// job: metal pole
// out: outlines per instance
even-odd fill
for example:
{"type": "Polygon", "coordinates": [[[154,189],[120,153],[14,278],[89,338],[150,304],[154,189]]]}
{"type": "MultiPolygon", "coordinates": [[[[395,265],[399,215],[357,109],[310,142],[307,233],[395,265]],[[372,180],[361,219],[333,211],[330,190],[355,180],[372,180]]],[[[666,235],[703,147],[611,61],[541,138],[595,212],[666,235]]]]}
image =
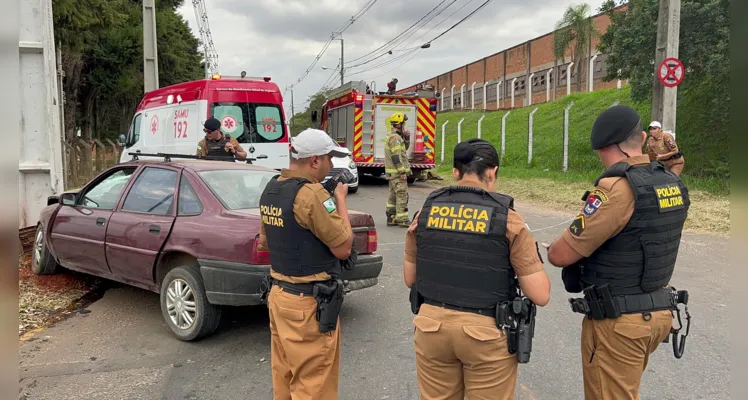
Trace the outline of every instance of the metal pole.
{"type": "Polygon", "coordinates": [[[450,122],[446,120],[442,126],[441,145],[441,163],[445,162],[444,161],[445,143],[445,131],[446,125],[450,122]]]}
{"type": "Polygon", "coordinates": [[[533,150],[533,124],[534,114],[538,111],[539,107],[536,107],[529,115],[529,123],[528,128],[529,126],[528,135],[528,165],[530,165],[532,160],[533,150]]]}
{"type": "Polygon", "coordinates": [[[340,83],[342,87],[344,84],[344,42],[342,36],[342,32],[341,35],[340,39],[341,43],[341,53],[340,76],[341,80],[340,83]]]}
{"type": "Polygon", "coordinates": [[[663,130],[669,130],[675,135],[677,104],[677,87],[669,88],[663,86],[659,80],[659,67],[663,60],[669,57],[678,58],[681,0],[660,0],[657,36],[656,40],[655,71],[653,79],[652,119],[662,123],[663,130]]]}
{"type": "MultiPolygon", "coordinates": [[[[563,171],[566,172],[568,168],[568,150],[569,128],[569,117],[570,111],[574,104],[572,100],[565,109],[564,114],[564,120],[563,143],[563,171]]],[[[569,76],[567,72],[567,78],[569,76]]]]}
{"type": "Polygon", "coordinates": [[[567,73],[566,77],[567,83],[567,95],[571,95],[571,87],[572,69],[573,65],[574,67],[574,62],[571,62],[568,66],[566,71],[567,73]]]}
{"type": "Polygon", "coordinates": [[[462,118],[458,123],[458,132],[457,143],[460,143],[461,141],[461,125],[464,120],[464,118],[462,118]]]}
{"type": "Polygon", "coordinates": [[[481,138],[482,132],[482,121],[486,116],[484,113],[478,121],[478,125],[477,138],[481,138]]]}
{"type": "Polygon", "coordinates": [[[159,88],[158,62],[155,7],[155,0],[143,0],[143,51],[144,73],[144,92],[146,93],[159,88]]]}
{"type": "Polygon", "coordinates": [[[507,112],[502,118],[501,139],[501,159],[502,161],[505,153],[505,147],[506,125],[506,119],[512,111],[507,111],[507,112]]]}

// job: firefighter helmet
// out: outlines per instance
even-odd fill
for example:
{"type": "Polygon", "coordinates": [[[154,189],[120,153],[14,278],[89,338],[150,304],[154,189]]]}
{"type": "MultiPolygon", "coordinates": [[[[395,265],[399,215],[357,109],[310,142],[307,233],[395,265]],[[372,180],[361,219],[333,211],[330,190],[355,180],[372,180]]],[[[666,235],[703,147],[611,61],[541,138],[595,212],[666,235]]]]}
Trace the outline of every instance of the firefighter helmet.
{"type": "Polygon", "coordinates": [[[395,124],[401,124],[407,121],[407,117],[404,113],[398,112],[393,114],[390,118],[390,123],[394,125],[395,124]]]}

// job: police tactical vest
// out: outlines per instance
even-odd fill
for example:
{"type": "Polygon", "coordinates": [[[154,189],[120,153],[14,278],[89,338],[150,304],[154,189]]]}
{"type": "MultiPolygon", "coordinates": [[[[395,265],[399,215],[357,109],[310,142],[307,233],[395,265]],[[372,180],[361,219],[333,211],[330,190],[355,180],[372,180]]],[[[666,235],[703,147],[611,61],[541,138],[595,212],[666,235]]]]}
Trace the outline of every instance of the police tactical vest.
{"type": "Polygon", "coordinates": [[[646,165],[633,165],[623,162],[613,165],[601,175],[595,185],[603,178],[619,176],[626,178],[634,193],[635,199],[635,208],[631,219],[619,234],[609,239],[589,257],[582,260],[582,286],[609,284],[612,295],[642,294],[654,291],[668,284],[673,274],[683,228],[690,202],[687,189],[678,176],[672,173],[659,162],[655,161],[646,165]]]}
{"type": "Polygon", "coordinates": [[[260,198],[260,207],[262,222],[265,227],[269,254],[272,268],[277,272],[289,276],[306,276],[326,272],[335,278],[341,275],[341,264],[326,245],[310,231],[299,226],[295,219],[293,207],[294,199],[303,185],[311,182],[302,178],[293,178],[279,181],[275,177],[267,185],[260,198]]]}
{"type": "Polygon", "coordinates": [[[435,191],[427,199],[420,213],[416,230],[417,244],[417,272],[416,289],[425,299],[457,306],[475,308],[491,308],[501,301],[513,299],[515,292],[515,274],[509,259],[509,245],[506,233],[508,210],[513,207],[513,198],[477,188],[454,186],[435,191]]]}
{"type": "Polygon", "coordinates": [[[224,135],[223,139],[217,141],[209,140],[206,136],[205,140],[206,148],[206,156],[221,157],[227,158],[227,161],[234,161],[234,155],[231,151],[227,151],[225,147],[230,141],[230,135],[224,135]]]}

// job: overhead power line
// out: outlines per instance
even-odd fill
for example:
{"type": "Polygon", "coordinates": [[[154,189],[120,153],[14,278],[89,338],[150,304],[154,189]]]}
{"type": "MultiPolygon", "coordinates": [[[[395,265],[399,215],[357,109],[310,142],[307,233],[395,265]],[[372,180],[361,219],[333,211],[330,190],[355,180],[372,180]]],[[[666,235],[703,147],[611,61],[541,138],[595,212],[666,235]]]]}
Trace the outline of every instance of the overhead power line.
{"type": "Polygon", "coordinates": [[[444,35],[468,19],[473,15],[490,3],[493,0],[486,0],[485,2],[481,4],[478,8],[466,16],[446,30],[432,39],[426,42],[430,44],[444,35]]]}
{"type": "Polygon", "coordinates": [[[345,24],[337,31],[332,33],[329,39],[325,44],[322,49],[317,55],[314,59],[310,66],[305,70],[301,77],[297,79],[295,85],[299,83],[304,80],[316,65],[321,58],[329,47],[332,42],[335,38],[336,33],[341,34],[349,27],[358,19],[362,17],[378,0],[369,0],[362,8],[362,9],[351,17],[349,21],[345,24]]]}
{"type": "MultiPolygon", "coordinates": [[[[359,57],[349,60],[349,63],[355,63],[366,59],[370,59],[374,55],[385,48],[383,55],[385,54],[390,50],[385,49],[387,47],[400,38],[405,35],[413,28],[420,23],[445,3],[448,0],[443,0],[433,8],[426,14],[402,32],[382,45],[376,49],[359,57]]],[[[458,0],[453,0],[445,9],[447,8],[458,0]]],[[[414,31],[414,32],[421,28],[420,27],[414,31]]]]}

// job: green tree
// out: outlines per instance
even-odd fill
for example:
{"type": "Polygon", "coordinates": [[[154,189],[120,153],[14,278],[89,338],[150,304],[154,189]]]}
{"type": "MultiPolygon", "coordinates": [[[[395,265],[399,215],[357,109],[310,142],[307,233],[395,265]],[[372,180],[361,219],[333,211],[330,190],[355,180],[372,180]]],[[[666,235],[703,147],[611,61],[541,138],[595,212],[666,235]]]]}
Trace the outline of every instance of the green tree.
{"type": "MultiPolygon", "coordinates": [[[[724,177],[725,165],[729,165],[727,129],[729,123],[730,95],[730,53],[729,48],[730,26],[729,0],[682,0],[678,58],[683,62],[686,68],[686,77],[678,89],[678,108],[677,129],[679,141],[692,149],[690,163],[691,171],[706,175],[724,177]]],[[[614,9],[620,2],[609,0],[602,6],[601,11],[607,12],[611,19],[611,25],[601,39],[598,49],[607,55],[608,71],[605,80],[619,79],[617,71],[621,71],[620,79],[629,80],[633,100],[639,102],[651,101],[654,72],[655,53],[659,0],[629,0],[627,10],[614,9]]]]}
{"type": "Polygon", "coordinates": [[[294,115],[290,120],[291,130],[291,135],[295,136],[302,131],[308,128],[319,128],[322,115],[322,108],[327,98],[324,92],[319,92],[309,97],[309,104],[305,110],[294,115]],[[312,121],[312,112],[317,111],[317,120],[314,124],[312,121]]]}
{"type": "MultiPolygon", "coordinates": [[[[569,6],[561,19],[556,23],[556,30],[553,37],[553,42],[555,62],[559,60],[563,61],[567,51],[571,51],[571,57],[577,77],[577,91],[581,91],[582,79],[585,73],[586,61],[589,57],[591,41],[598,33],[594,26],[594,22],[590,15],[590,5],[586,4],[575,5],[569,6]]],[[[567,79],[571,79],[571,71],[567,71],[567,79]]],[[[557,72],[554,76],[558,76],[557,72]]]]}

